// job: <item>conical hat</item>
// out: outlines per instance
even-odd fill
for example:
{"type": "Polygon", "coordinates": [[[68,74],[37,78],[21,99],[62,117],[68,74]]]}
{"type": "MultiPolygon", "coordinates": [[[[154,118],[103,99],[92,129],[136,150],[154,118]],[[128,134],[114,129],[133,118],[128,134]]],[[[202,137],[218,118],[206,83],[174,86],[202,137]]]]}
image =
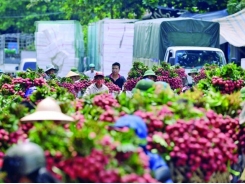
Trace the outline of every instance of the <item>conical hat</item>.
{"type": "Polygon", "coordinates": [[[57,102],[53,99],[49,97],[40,102],[37,106],[36,111],[32,114],[26,116],[21,119],[22,122],[39,121],[46,121],[44,120],[56,121],[71,122],[75,120],[71,117],[65,114],[63,114],[57,102]]]}
{"type": "Polygon", "coordinates": [[[68,71],[70,72],[66,75],[67,79],[69,77],[78,76],[80,75],[72,71],[68,71]]]}

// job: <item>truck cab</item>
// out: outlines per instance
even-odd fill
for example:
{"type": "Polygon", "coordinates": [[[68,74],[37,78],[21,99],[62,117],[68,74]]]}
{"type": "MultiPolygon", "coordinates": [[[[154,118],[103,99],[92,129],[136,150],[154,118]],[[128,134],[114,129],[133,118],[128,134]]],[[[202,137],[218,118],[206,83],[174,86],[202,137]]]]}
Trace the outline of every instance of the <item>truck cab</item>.
{"type": "MultiPolygon", "coordinates": [[[[165,54],[164,61],[167,62],[172,65],[178,65],[185,69],[186,74],[188,74],[189,73],[191,69],[195,68],[195,69],[199,70],[206,64],[215,64],[219,66],[222,66],[226,64],[226,61],[225,56],[222,50],[217,48],[205,47],[179,46],[175,46],[173,47],[169,47],[166,52],[165,54]]],[[[187,78],[189,84],[192,84],[192,79],[189,75],[187,78]]]]}
{"type": "Polygon", "coordinates": [[[36,70],[37,68],[37,62],[36,58],[24,58],[26,59],[22,59],[19,66],[17,68],[16,66],[16,71],[26,71],[27,69],[36,70]]]}

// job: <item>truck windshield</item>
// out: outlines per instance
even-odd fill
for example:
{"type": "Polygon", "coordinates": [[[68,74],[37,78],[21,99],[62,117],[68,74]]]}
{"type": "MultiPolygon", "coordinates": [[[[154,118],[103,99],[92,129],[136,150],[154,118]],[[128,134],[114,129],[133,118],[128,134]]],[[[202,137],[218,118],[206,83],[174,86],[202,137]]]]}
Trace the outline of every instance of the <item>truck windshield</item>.
{"type": "Polygon", "coordinates": [[[214,51],[196,50],[178,50],[177,52],[176,50],[175,64],[179,64],[181,67],[186,68],[186,69],[195,67],[196,68],[201,68],[206,64],[215,64],[221,66],[225,64],[225,61],[223,53],[219,51],[214,51]]]}
{"type": "Polygon", "coordinates": [[[27,69],[36,70],[36,62],[26,62],[23,67],[23,71],[26,71],[27,69]]]}

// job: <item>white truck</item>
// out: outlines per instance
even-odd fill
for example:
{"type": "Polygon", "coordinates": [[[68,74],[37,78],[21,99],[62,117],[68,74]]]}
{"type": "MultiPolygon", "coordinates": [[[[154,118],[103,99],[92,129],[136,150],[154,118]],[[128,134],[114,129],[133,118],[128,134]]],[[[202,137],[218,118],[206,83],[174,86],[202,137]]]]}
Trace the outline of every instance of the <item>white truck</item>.
{"type": "MultiPolygon", "coordinates": [[[[200,69],[206,64],[215,64],[221,66],[227,64],[226,61],[224,54],[222,50],[217,48],[203,47],[202,47],[174,46],[176,47],[169,47],[166,52],[164,58],[164,60],[172,65],[178,65],[185,69],[185,70],[187,74],[189,73],[191,69],[195,68],[199,70],[200,69]]],[[[190,76],[187,76],[188,81],[190,84],[192,80],[190,76]]]]}
{"type": "MultiPolygon", "coordinates": [[[[220,36],[219,32],[220,28],[219,23],[190,19],[192,18],[165,18],[161,19],[156,19],[136,22],[134,29],[134,44],[133,61],[140,61],[149,66],[157,65],[161,62],[167,62],[173,65],[178,64],[184,68],[187,75],[191,68],[201,69],[206,63],[211,64],[226,65],[226,60],[223,51],[219,49],[220,43],[220,36]]],[[[192,83],[192,79],[188,76],[188,83],[192,83]]]]}
{"type": "MultiPolygon", "coordinates": [[[[36,52],[34,51],[21,51],[20,57],[20,61],[18,62],[6,62],[8,63],[3,62],[0,66],[0,68],[3,72],[8,73],[14,73],[18,71],[25,71],[29,68],[33,70],[37,69],[36,68],[36,52]]],[[[12,58],[8,59],[11,60],[11,59],[12,58]]]]}

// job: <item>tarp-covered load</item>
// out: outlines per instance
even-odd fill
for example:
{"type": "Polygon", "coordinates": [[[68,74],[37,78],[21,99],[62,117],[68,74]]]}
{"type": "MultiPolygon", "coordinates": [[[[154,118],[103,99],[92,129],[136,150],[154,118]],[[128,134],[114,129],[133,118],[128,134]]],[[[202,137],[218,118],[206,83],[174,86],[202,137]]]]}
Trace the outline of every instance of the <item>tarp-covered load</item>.
{"type": "Polygon", "coordinates": [[[220,35],[226,39],[230,44],[236,47],[241,47],[245,46],[245,9],[244,9],[239,12],[235,14],[222,18],[214,20],[212,21],[219,22],[220,24],[220,35]]]}
{"type": "MultiPolygon", "coordinates": [[[[179,16],[182,17],[187,17],[195,19],[209,21],[213,21],[215,19],[219,19],[225,17],[227,17],[229,14],[227,10],[227,9],[223,10],[217,11],[212,12],[202,13],[201,14],[197,13],[186,12],[179,16]]],[[[226,43],[227,41],[221,34],[220,37],[220,44],[226,43]]],[[[221,27],[220,29],[222,29],[221,27]]]]}
{"type": "Polygon", "coordinates": [[[81,24],[77,21],[73,21],[67,20],[69,21],[39,21],[35,22],[36,27],[35,38],[35,44],[37,56],[37,65],[41,68],[45,69],[47,65],[51,64],[60,69],[58,75],[63,78],[73,67],[77,68],[80,63],[81,65],[81,59],[84,55],[84,46],[83,33],[81,24]]]}
{"type": "Polygon", "coordinates": [[[96,70],[102,71],[105,75],[109,75],[111,72],[112,63],[117,62],[121,64],[120,74],[127,78],[128,73],[132,66],[133,50],[134,23],[138,20],[132,19],[105,19],[91,24],[89,24],[88,41],[88,58],[87,67],[91,63],[95,63],[96,70]]]}
{"type": "Polygon", "coordinates": [[[204,13],[200,13],[202,14],[196,13],[186,12],[179,16],[182,17],[189,17],[195,19],[210,21],[212,21],[214,19],[222,18],[227,16],[229,15],[227,9],[223,10],[217,11],[212,12],[204,13]]]}
{"type": "Polygon", "coordinates": [[[154,61],[163,61],[165,53],[167,48],[171,46],[198,46],[219,48],[220,43],[219,42],[219,23],[190,19],[192,18],[164,18],[160,19],[157,19],[141,21],[135,23],[134,32],[134,49],[133,53],[134,61],[141,61],[148,65],[152,65],[151,63],[154,61]]]}

